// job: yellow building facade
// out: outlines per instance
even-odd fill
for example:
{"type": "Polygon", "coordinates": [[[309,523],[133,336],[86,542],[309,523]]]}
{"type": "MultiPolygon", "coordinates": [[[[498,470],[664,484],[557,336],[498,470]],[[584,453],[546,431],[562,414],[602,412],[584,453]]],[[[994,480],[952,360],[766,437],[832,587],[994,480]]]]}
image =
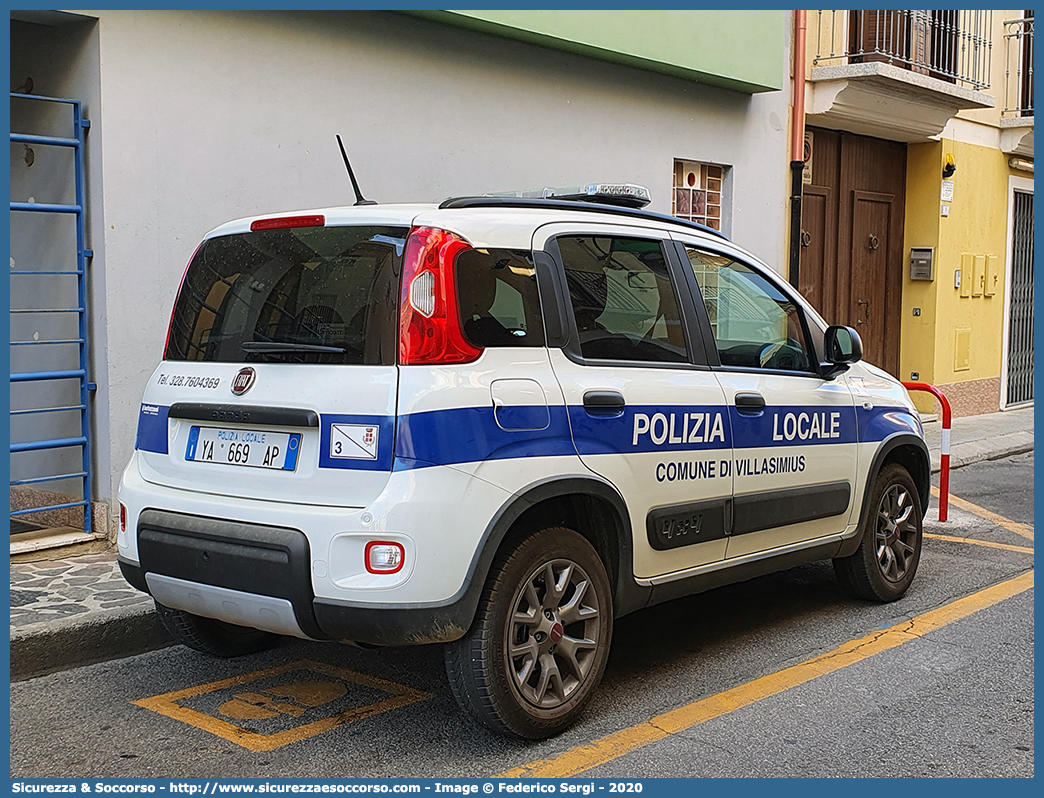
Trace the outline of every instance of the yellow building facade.
{"type": "MultiPolygon", "coordinates": [[[[895,352],[878,363],[902,379],[934,383],[946,393],[955,415],[973,415],[1033,402],[1032,294],[1033,258],[1033,12],[1010,11],[806,11],[806,154],[817,170],[807,169],[801,235],[814,241],[801,255],[802,282],[824,282],[810,289],[837,295],[833,322],[851,324],[870,342],[869,351],[895,352]],[[886,265],[872,273],[879,226],[883,229],[887,218],[894,243],[886,265]],[[834,225],[811,218],[821,195],[836,207],[834,225]],[[820,229],[837,239],[837,251],[818,254],[813,236],[820,229]],[[816,138],[828,143],[840,137],[839,153],[817,152],[816,138]],[[881,172],[890,173],[901,190],[881,188],[881,172]],[[880,150],[882,156],[846,156],[846,145],[853,153],[880,150]],[[884,297],[872,300],[873,287],[884,280],[884,297]],[[819,156],[828,159],[830,169],[815,162],[819,156]],[[874,200],[877,210],[859,209],[874,200]],[[900,313],[900,325],[888,317],[900,313]]],[[[923,412],[932,412],[931,397],[914,395],[923,412]]]]}

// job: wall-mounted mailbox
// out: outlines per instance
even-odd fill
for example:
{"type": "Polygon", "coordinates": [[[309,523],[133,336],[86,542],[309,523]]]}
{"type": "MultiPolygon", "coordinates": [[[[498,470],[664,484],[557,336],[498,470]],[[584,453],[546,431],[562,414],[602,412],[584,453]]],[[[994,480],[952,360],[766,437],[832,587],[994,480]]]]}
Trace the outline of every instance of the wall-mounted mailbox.
{"type": "Polygon", "coordinates": [[[934,248],[930,247],[915,248],[911,248],[910,255],[910,280],[930,281],[934,280],[934,248]]]}

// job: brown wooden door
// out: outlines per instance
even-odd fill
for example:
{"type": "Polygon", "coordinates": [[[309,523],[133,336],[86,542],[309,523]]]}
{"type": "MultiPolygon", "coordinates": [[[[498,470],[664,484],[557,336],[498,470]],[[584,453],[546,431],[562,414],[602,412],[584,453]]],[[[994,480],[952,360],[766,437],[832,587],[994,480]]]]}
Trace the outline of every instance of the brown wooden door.
{"type": "Polygon", "coordinates": [[[808,128],[813,137],[812,184],[804,186],[802,205],[802,234],[798,289],[830,324],[838,323],[839,311],[837,303],[838,199],[840,168],[840,133],[832,130],[808,128]]]}
{"type": "Polygon", "coordinates": [[[833,315],[834,291],[833,279],[836,273],[836,196],[832,188],[819,186],[806,186],[803,194],[802,207],[801,244],[802,248],[799,291],[820,313],[833,315]],[[834,247],[828,244],[834,240],[834,247]]]}
{"type": "Polygon", "coordinates": [[[889,306],[886,285],[890,246],[891,218],[895,199],[893,195],[852,190],[851,276],[848,317],[862,338],[865,359],[884,368],[894,374],[896,369],[890,363],[887,329],[889,317],[887,312],[881,312],[889,306]]]}
{"type": "Polygon", "coordinates": [[[798,290],[809,299],[829,323],[854,327],[862,337],[865,359],[898,377],[900,344],[901,302],[904,263],[903,230],[906,154],[905,145],[842,132],[813,128],[812,184],[805,187],[802,208],[802,243],[798,290]]]}

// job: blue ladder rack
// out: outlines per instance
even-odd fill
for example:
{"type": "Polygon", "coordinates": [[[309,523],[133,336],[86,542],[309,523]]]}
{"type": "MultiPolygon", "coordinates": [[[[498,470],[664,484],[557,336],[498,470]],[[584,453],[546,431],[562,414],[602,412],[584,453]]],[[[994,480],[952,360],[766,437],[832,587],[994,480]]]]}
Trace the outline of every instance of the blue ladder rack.
{"type": "Polygon", "coordinates": [[[82,507],[84,532],[92,532],[91,498],[92,494],[91,449],[89,423],[89,399],[94,386],[88,379],[87,292],[87,266],[94,253],[86,246],[85,203],[84,144],[90,121],[83,118],[81,103],[76,100],[10,93],[12,99],[64,104],[71,106],[74,136],[70,137],[46,136],[11,132],[10,142],[40,146],[70,148],[74,151],[75,204],[54,204],[27,202],[10,202],[12,228],[18,213],[55,213],[75,215],[77,251],[76,270],[11,270],[12,279],[29,275],[62,277],[75,275],[77,282],[77,306],[73,308],[11,308],[11,314],[78,314],[78,334],[76,338],[47,338],[43,340],[11,341],[11,346],[41,346],[76,343],[78,352],[78,368],[46,371],[12,372],[9,377],[12,384],[60,380],[77,380],[79,387],[79,404],[38,407],[11,411],[12,417],[33,414],[79,412],[81,432],[80,436],[10,443],[11,459],[19,453],[79,447],[81,451],[81,469],[71,473],[53,474],[10,480],[11,486],[26,485],[77,479],[82,480],[82,500],[35,507],[11,512],[11,518],[52,510],[82,507]]]}

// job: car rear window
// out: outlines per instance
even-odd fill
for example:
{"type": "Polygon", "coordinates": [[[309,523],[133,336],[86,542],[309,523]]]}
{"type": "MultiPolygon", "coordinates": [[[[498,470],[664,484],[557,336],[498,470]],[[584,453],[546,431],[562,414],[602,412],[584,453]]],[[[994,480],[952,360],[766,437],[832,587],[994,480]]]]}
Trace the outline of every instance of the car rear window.
{"type": "Polygon", "coordinates": [[[398,291],[402,254],[408,227],[342,226],[282,229],[230,235],[210,239],[201,246],[189,266],[173,311],[166,360],[240,362],[285,362],[364,365],[393,365],[396,361],[398,291]]]}

